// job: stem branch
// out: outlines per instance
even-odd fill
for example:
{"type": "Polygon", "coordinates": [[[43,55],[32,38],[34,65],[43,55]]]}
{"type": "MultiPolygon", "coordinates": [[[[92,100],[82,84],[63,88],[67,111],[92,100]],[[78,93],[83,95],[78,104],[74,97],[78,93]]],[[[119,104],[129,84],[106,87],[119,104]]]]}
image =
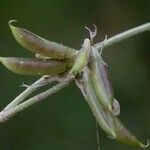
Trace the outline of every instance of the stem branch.
{"type": "Polygon", "coordinates": [[[19,112],[20,112],[30,106],[34,104],[42,101],[48,97],[49,96],[57,92],[68,85],[72,80],[73,82],[74,77],[70,76],[66,76],[66,78],[61,82],[49,89],[29,99],[24,102],[23,102],[12,108],[6,109],[8,110],[3,110],[0,114],[0,123],[2,123],[8,120],[12,117],[19,112]]]}
{"type": "Polygon", "coordinates": [[[28,89],[26,89],[19,95],[10,103],[3,109],[6,110],[7,110],[14,107],[20,103],[26,99],[24,98],[26,98],[30,95],[40,87],[44,85],[48,85],[47,84],[52,82],[56,80],[56,79],[55,75],[54,77],[46,76],[44,76],[42,77],[31,85],[26,88],[28,89]]]}
{"type": "Polygon", "coordinates": [[[95,44],[94,46],[99,50],[101,50],[101,48],[104,48],[110,46],[119,42],[133,36],[143,32],[146,31],[150,30],[150,23],[146,23],[146,24],[141,25],[137,27],[135,27],[131,29],[116,35],[108,39],[103,43],[103,42],[95,44]]]}

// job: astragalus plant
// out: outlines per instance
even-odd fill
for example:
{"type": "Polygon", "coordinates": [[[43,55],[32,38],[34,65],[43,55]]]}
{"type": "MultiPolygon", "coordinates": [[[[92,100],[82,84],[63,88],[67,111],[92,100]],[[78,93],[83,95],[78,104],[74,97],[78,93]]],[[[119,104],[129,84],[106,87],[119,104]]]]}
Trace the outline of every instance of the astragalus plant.
{"type": "Polygon", "coordinates": [[[143,148],[148,147],[149,143],[148,141],[146,145],[140,142],[122,123],[117,116],[120,114],[120,106],[118,101],[114,97],[112,85],[108,69],[108,65],[102,60],[101,54],[103,49],[114,44],[132,36],[148,30],[150,30],[150,23],[145,24],[126,31],[108,39],[107,38],[103,41],[101,43],[93,44],[93,40],[96,35],[97,31],[96,25],[93,32],[86,27],[86,28],[90,34],[90,37],[85,39],[82,46],[80,50],[76,50],[60,44],[46,40],[31,32],[25,29],[14,26],[13,23],[17,21],[13,20],[8,23],[17,42],[27,49],[35,53],[35,58],[2,57],[0,57],[0,61],[7,68],[13,72],[19,74],[28,75],[43,76],[37,81],[29,86],[23,85],[27,88],[0,112],[0,124],[8,120],[16,114],[26,108],[45,99],[49,96],[57,92],[61,89],[66,86],[71,82],[75,82],[81,91],[95,117],[98,124],[108,135],[108,136],[121,142],[127,144],[143,148]],[[53,82],[59,82],[51,88],[28,99],[26,99],[27,97],[39,88],[53,82]]]}

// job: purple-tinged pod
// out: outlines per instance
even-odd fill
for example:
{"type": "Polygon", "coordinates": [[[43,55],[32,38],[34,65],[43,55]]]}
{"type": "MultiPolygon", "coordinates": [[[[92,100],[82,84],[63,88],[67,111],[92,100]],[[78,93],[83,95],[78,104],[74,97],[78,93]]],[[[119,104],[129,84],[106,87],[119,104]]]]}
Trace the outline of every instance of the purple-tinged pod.
{"type": "Polygon", "coordinates": [[[121,142],[122,143],[138,147],[145,148],[149,146],[149,142],[148,140],[146,145],[142,143],[128,130],[116,116],[112,116],[114,117],[114,122],[115,130],[116,138],[112,137],[112,138],[117,140],[121,142]]]}
{"type": "Polygon", "coordinates": [[[92,49],[93,58],[92,67],[92,78],[94,87],[96,92],[99,99],[99,102],[103,105],[105,109],[109,110],[111,113],[113,110],[113,103],[114,97],[113,93],[112,86],[110,79],[109,73],[108,72],[108,68],[106,63],[104,63],[98,51],[93,46],[92,49]]]}
{"type": "Polygon", "coordinates": [[[47,57],[50,57],[52,59],[66,59],[73,60],[75,59],[78,52],[74,49],[70,48],[60,44],[46,40],[47,39],[42,38],[35,34],[25,29],[17,27],[11,24],[17,21],[15,20],[11,20],[9,23],[9,25],[15,38],[18,42],[20,44],[27,49],[31,51],[47,57]]]}
{"type": "MultiPolygon", "coordinates": [[[[109,135],[115,138],[116,138],[114,123],[114,120],[110,112],[105,110],[103,106],[102,106],[100,102],[99,104],[99,99],[96,93],[92,80],[92,75],[90,69],[87,67],[86,66],[83,72],[83,82],[82,80],[83,86],[81,87],[82,91],[84,91],[85,98],[90,107],[92,111],[94,116],[95,116],[96,120],[101,128],[109,135]]],[[[79,83],[78,85],[80,85],[79,83]]]]}
{"type": "Polygon", "coordinates": [[[149,146],[149,142],[145,145],[138,140],[133,134],[126,129],[126,128],[117,117],[112,114],[112,112],[110,112],[104,108],[104,107],[100,102],[99,104],[99,99],[95,90],[92,80],[92,75],[90,69],[87,67],[86,67],[83,72],[83,78],[79,84],[81,88],[84,93],[85,98],[91,109],[99,125],[111,138],[119,141],[122,143],[138,147],[145,148],[149,146]]]}
{"type": "Polygon", "coordinates": [[[83,46],[79,52],[79,53],[76,59],[74,64],[69,73],[70,74],[76,75],[78,73],[87,65],[89,57],[89,52],[91,51],[91,47],[90,40],[89,39],[85,39],[83,45],[83,46]]]}
{"type": "Polygon", "coordinates": [[[15,73],[21,74],[24,75],[55,75],[63,73],[67,71],[68,71],[68,64],[65,62],[58,60],[41,60],[34,58],[26,58],[8,57],[0,57],[0,62],[8,69],[15,73]]]}

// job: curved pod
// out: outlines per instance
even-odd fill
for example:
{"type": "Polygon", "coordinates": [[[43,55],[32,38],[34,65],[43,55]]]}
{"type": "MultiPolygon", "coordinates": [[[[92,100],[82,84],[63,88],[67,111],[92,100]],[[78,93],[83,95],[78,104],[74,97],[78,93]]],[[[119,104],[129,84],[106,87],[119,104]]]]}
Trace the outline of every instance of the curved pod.
{"type": "Polygon", "coordinates": [[[112,116],[114,117],[114,122],[115,130],[116,138],[112,138],[117,140],[124,144],[126,144],[138,147],[145,148],[149,146],[149,141],[147,141],[147,144],[144,144],[142,143],[129,131],[116,116],[112,116]]]}
{"type": "Polygon", "coordinates": [[[109,135],[113,137],[116,137],[114,123],[114,121],[111,114],[109,112],[105,111],[103,107],[99,102],[99,100],[94,87],[92,81],[92,77],[91,72],[86,66],[86,70],[85,68],[83,75],[83,80],[85,84],[83,86],[85,93],[86,96],[85,97],[95,117],[100,127],[109,135]]]}
{"type": "Polygon", "coordinates": [[[68,71],[68,67],[67,63],[59,60],[44,60],[46,61],[35,59],[30,58],[26,58],[8,57],[0,57],[0,61],[10,70],[15,73],[26,75],[56,75],[68,71]]]}
{"type": "Polygon", "coordinates": [[[85,39],[83,45],[83,46],[80,51],[78,56],[77,57],[73,66],[69,73],[70,74],[76,75],[78,73],[87,65],[89,57],[89,53],[91,50],[90,40],[89,39],[85,39]]]}
{"type": "Polygon", "coordinates": [[[28,49],[29,50],[44,56],[49,57],[52,59],[66,59],[73,60],[75,59],[78,52],[74,49],[67,47],[57,43],[49,41],[25,29],[17,27],[11,24],[14,22],[16,22],[16,20],[11,20],[9,23],[9,25],[15,38],[18,42],[20,44],[24,47],[28,49]]]}
{"type": "Polygon", "coordinates": [[[98,95],[97,97],[97,92],[96,92],[94,87],[92,83],[92,76],[89,69],[87,67],[84,71],[83,75],[83,79],[85,83],[83,86],[85,94],[85,97],[96,119],[99,125],[109,136],[110,137],[119,141],[122,143],[138,147],[145,148],[149,146],[149,142],[145,145],[138,140],[122,123],[119,119],[110,112],[105,109],[99,102],[98,95]]]}

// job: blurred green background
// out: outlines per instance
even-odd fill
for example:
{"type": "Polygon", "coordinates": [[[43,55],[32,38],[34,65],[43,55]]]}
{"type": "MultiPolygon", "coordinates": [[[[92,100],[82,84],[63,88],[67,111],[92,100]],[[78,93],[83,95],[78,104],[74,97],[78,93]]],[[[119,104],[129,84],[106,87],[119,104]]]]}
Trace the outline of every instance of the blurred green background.
{"type": "MultiPolygon", "coordinates": [[[[103,40],[106,34],[110,37],[116,34],[136,26],[150,21],[150,0],[144,0],[81,0],[28,0],[24,1],[18,0],[0,0],[0,56],[12,56],[33,57],[34,55],[20,46],[14,39],[8,26],[8,21],[14,19],[18,19],[18,25],[36,33],[45,38],[80,50],[81,45],[88,34],[84,27],[93,27],[92,24],[96,24],[98,28],[98,34],[94,42],[99,42],[103,40]]],[[[27,109],[16,116],[4,124],[0,125],[0,150],[45,150],[49,149],[56,150],[97,150],[97,145],[95,124],[95,120],[86,102],[78,89],[72,84],[46,100],[27,109]]],[[[103,58],[109,65],[115,92],[115,98],[120,101],[121,109],[120,118],[127,127],[140,139],[144,142],[150,137],[150,100],[149,96],[150,92],[150,84],[149,80],[150,74],[150,33],[146,32],[103,50],[103,58]]],[[[29,84],[36,80],[38,77],[25,76],[14,74],[6,69],[4,66],[0,65],[0,107],[1,109],[20,93],[24,88],[19,87],[23,82],[29,84]]],[[[136,149],[107,138],[107,136],[100,128],[100,142],[101,150],[119,149],[126,150],[136,149]]]]}

